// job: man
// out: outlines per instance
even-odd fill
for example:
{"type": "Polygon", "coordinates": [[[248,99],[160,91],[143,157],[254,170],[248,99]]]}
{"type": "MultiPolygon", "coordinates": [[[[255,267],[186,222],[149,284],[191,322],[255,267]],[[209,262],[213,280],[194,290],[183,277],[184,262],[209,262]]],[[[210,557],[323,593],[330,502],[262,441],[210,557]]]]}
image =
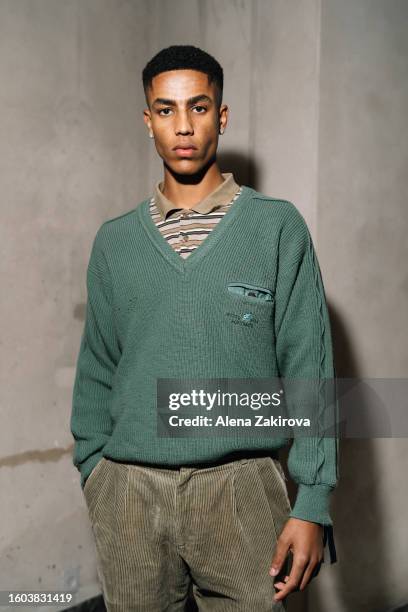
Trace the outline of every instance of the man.
{"type": "Polygon", "coordinates": [[[75,440],[74,463],[79,470],[96,542],[98,570],[108,611],[183,611],[191,585],[199,611],[283,610],[288,593],[305,587],[318,573],[328,535],[332,562],[336,560],[328,497],[338,481],[337,438],[307,437],[295,439],[289,453],[288,470],[299,486],[296,501],[292,509],[277,451],[287,440],[263,436],[227,438],[210,437],[164,438],[156,436],[157,379],[294,377],[322,379],[334,377],[331,335],[323,284],[312,241],[303,217],[291,202],[270,198],[245,185],[237,185],[232,173],[221,173],[216,157],[219,136],[228,126],[228,106],[222,103],[223,71],[216,59],[196,47],[176,45],[162,50],[144,67],[143,82],[147,105],[143,115],[147,131],[163,161],[164,181],[155,185],[154,192],[133,210],[103,223],[94,239],[87,272],[88,303],[74,386],[71,430],[75,440]],[[294,561],[290,570],[284,565],[290,552],[294,561]]]}

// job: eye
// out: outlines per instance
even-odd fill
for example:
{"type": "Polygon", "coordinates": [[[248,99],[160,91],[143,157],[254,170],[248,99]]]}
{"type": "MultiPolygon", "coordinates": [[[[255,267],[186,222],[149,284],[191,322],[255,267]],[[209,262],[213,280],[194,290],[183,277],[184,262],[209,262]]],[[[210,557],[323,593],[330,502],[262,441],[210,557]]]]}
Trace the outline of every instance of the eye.
{"type": "MultiPolygon", "coordinates": [[[[172,109],[168,107],[164,108],[163,108],[158,111],[159,116],[169,116],[169,113],[170,115],[172,109]]],[[[205,111],[203,112],[198,112],[198,114],[203,114],[207,111],[207,107],[201,105],[197,105],[191,108],[196,109],[200,109],[200,111],[205,111]]]]}

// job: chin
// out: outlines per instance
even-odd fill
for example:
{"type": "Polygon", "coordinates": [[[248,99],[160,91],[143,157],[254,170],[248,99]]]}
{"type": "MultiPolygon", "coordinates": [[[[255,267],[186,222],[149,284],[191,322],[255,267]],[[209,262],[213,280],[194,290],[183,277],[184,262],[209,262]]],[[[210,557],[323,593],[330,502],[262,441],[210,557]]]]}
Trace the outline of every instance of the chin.
{"type": "Polygon", "coordinates": [[[190,175],[198,173],[201,169],[202,167],[198,165],[194,164],[178,164],[174,169],[174,171],[180,174],[186,174],[190,175]]]}
{"type": "Polygon", "coordinates": [[[168,167],[175,173],[186,175],[193,175],[201,171],[204,165],[205,164],[200,164],[193,160],[187,159],[183,159],[185,160],[180,160],[175,163],[167,163],[168,167]]]}

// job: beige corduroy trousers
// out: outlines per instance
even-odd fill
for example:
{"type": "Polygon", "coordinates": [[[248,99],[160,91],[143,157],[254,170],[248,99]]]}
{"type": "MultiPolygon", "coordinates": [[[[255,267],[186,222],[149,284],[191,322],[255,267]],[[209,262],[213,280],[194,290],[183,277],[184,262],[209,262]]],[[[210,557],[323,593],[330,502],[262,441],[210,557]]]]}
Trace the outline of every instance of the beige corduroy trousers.
{"type": "Polygon", "coordinates": [[[278,459],[264,456],[238,460],[207,467],[184,467],[169,469],[117,462],[102,457],[85,482],[84,492],[95,541],[98,573],[107,612],[184,612],[190,586],[199,612],[278,612],[286,609],[285,603],[273,601],[275,580],[269,572],[277,540],[291,509],[283,469],[278,459]]]}

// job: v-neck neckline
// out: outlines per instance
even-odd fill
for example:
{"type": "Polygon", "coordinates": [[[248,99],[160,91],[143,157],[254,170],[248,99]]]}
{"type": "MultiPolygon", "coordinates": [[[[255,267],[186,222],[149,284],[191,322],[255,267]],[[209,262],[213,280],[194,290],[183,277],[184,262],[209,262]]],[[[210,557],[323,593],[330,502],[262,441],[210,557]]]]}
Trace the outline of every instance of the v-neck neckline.
{"type": "Polygon", "coordinates": [[[253,195],[254,190],[246,185],[241,185],[242,192],[232,204],[230,208],[214,227],[209,234],[196,249],[189,254],[187,258],[184,258],[177,252],[173,248],[162,234],[152,218],[150,211],[150,198],[142,202],[137,209],[141,223],[147,234],[155,246],[166,260],[181,274],[186,274],[198,264],[203,258],[216,244],[226,230],[238,216],[244,205],[253,195]]]}

